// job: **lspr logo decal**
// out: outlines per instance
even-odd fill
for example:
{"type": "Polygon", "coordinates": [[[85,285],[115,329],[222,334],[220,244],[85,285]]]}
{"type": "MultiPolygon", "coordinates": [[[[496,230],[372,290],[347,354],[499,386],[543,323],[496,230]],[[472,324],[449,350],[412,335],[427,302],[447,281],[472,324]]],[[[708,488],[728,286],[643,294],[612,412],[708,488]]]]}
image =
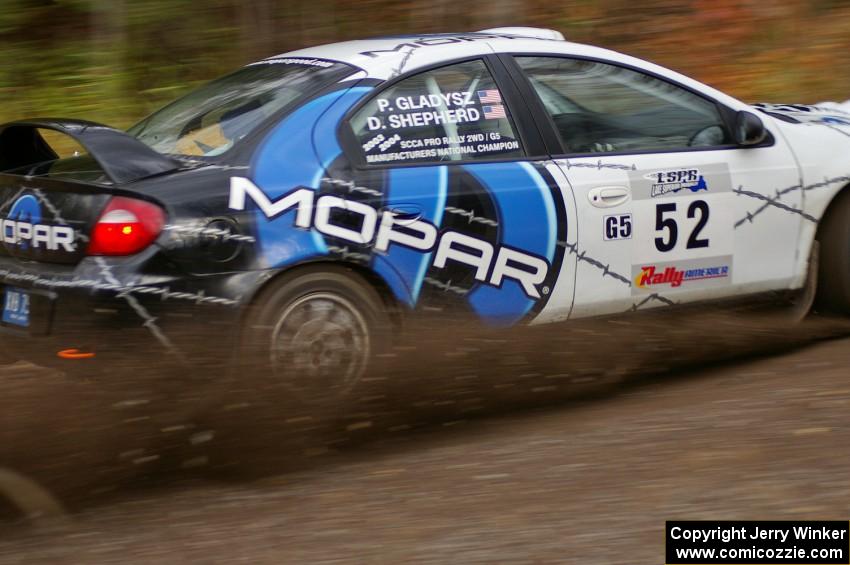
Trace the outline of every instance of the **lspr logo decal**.
{"type": "Polygon", "coordinates": [[[689,163],[683,166],[664,168],[654,168],[640,169],[629,171],[629,183],[633,200],[656,199],[663,198],[667,199],[680,198],[688,199],[698,195],[704,197],[728,193],[733,190],[731,174],[727,163],[689,163]]]}
{"type": "Polygon", "coordinates": [[[75,251],[75,233],[73,228],[69,226],[47,224],[43,223],[41,206],[37,198],[32,195],[23,195],[13,202],[5,218],[0,218],[0,237],[3,243],[16,246],[22,249],[43,249],[54,251],[61,249],[70,252],[75,251]]]}
{"type": "Polygon", "coordinates": [[[652,172],[643,177],[652,182],[651,191],[651,196],[656,197],[672,193],[677,193],[683,190],[688,190],[691,192],[708,191],[708,185],[704,176],[698,168],[690,168],[688,169],[683,169],[652,172]]]}

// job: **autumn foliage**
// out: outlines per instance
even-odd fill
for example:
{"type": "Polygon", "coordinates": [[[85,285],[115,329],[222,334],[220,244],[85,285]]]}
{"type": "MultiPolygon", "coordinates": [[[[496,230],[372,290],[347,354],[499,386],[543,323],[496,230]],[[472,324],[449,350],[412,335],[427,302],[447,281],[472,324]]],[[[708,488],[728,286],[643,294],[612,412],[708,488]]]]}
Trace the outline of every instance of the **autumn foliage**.
{"type": "Polygon", "coordinates": [[[487,2],[458,2],[454,0],[204,0],[4,0],[0,18],[0,121],[29,116],[57,115],[88,118],[124,127],[193,86],[257,58],[308,45],[367,36],[442,31],[466,31],[504,25],[530,25],[560,29],[569,39],[616,49],[672,67],[748,101],[808,102],[850,99],[850,3],[845,0],[646,0],[639,2],[631,0],[491,0],[487,2]]]}

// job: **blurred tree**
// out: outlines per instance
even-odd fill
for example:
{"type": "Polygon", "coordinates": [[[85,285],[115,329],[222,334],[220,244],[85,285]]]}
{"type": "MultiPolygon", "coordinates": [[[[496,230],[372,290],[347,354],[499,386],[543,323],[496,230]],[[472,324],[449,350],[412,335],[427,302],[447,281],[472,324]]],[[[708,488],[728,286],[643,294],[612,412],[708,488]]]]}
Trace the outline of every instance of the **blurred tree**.
{"type": "MultiPolygon", "coordinates": [[[[253,59],[268,56],[274,44],[274,35],[273,26],[275,22],[273,15],[273,2],[269,0],[255,0],[246,3],[242,0],[235,0],[234,7],[239,17],[240,45],[242,55],[247,59],[253,59]]],[[[291,30],[278,28],[277,32],[281,34],[289,32],[291,30]]]]}
{"type": "Polygon", "coordinates": [[[339,40],[388,34],[478,30],[494,26],[529,25],[558,28],[570,39],[619,49],[675,68],[745,99],[780,101],[811,101],[850,98],[850,73],[844,70],[845,53],[850,52],[850,0],[644,0],[638,8],[632,0],[496,0],[467,4],[452,0],[227,0],[19,0],[4,0],[0,16],[0,121],[31,115],[62,115],[87,118],[126,126],[184,91],[250,61],[301,47],[339,40]]]}

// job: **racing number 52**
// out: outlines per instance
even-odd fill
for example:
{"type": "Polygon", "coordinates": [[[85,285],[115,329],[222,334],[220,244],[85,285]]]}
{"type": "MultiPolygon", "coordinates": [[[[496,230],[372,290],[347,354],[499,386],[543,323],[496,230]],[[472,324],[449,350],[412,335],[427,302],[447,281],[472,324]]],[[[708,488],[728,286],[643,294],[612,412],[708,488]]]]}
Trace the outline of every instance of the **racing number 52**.
{"type": "MultiPolygon", "coordinates": [[[[667,234],[655,238],[655,247],[662,252],[669,252],[676,246],[678,239],[678,225],[675,217],[665,217],[666,214],[672,214],[676,212],[677,207],[676,203],[664,203],[656,205],[656,230],[667,234]]],[[[686,249],[692,249],[705,248],[709,246],[708,238],[701,239],[699,236],[709,220],[709,206],[704,200],[696,200],[689,205],[686,216],[690,219],[697,218],[697,222],[687,240],[686,249]]]]}

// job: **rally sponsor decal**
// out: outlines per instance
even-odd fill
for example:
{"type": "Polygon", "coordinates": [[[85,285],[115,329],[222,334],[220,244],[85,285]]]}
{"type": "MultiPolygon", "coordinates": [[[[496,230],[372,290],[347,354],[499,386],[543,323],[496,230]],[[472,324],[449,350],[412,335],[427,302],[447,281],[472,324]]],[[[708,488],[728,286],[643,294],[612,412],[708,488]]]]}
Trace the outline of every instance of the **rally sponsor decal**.
{"type": "Polygon", "coordinates": [[[702,191],[708,191],[708,185],[704,176],[698,168],[689,168],[687,169],[678,169],[652,172],[645,175],[644,178],[650,180],[652,183],[650,194],[653,198],[667,194],[674,194],[684,190],[694,193],[702,191]]]}
{"type": "Polygon", "coordinates": [[[632,288],[633,294],[653,293],[663,293],[680,290],[722,286],[731,284],[731,256],[723,256],[696,260],[660,263],[643,263],[632,266],[632,288]]]}
{"type": "Polygon", "coordinates": [[[364,151],[368,145],[370,151],[379,151],[366,155],[367,163],[395,162],[424,159],[443,160],[448,160],[456,156],[472,156],[480,154],[496,154],[520,150],[519,141],[511,139],[503,139],[499,132],[481,132],[483,133],[464,134],[416,139],[402,139],[397,135],[393,136],[389,144],[383,142],[384,137],[374,145],[371,140],[364,145],[364,151]],[[391,147],[397,144],[399,151],[385,152],[391,147]]]}
{"type": "Polygon", "coordinates": [[[629,181],[633,200],[661,199],[672,198],[689,198],[727,193],[733,190],[728,163],[708,163],[672,168],[647,168],[629,171],[629,181]]]}
{"type": "Polygon", "coordinates": [[[277,56],[253,63],[247,66],[271,64],[298,65],[303,66],[310,66],[324,68],[328,68],[333,67],[336,63],[331,61],[309,58],[283,57],[277,56]]]}

